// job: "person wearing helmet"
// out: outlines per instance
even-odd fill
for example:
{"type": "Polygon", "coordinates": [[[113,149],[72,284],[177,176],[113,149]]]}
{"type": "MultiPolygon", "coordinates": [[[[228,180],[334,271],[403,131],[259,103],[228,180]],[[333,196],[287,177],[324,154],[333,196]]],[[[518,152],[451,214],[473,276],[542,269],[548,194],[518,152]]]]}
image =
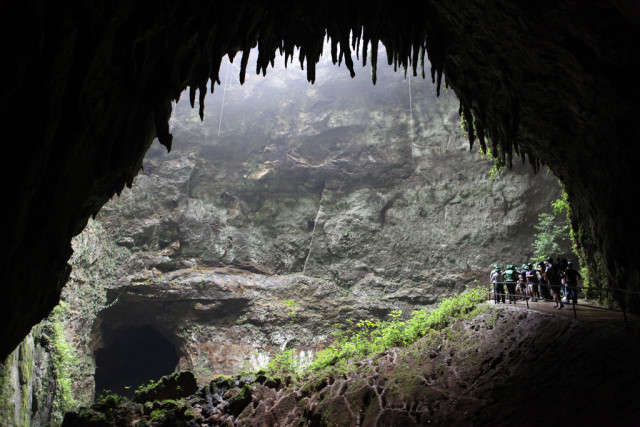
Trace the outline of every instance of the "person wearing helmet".
{"type": "Polygon", "coordinates": [[[553,299],[556,303],[554,309],[562,309],[564,305],[561,300],[560,294],[562,285],[561,280],[561,274],[559,264],[555,263],[553,257],[547,257],[547,264],[545,274],[546,278],[549,283],[549,285],[553,299]]]}
{"type": "Polygon", "coordinates": [[[537,302],[539,297],[540,297],[538,287],[538,277],[535,269],[532,262],[527,265],[526,277],[527,281],[527,286],[530,297],[532,302],[537,302]]]}
{"type": "Polygon", "coordinates": [[[526,277],[527,267],[524,263],[520,268],[518,272],[517,284],[516,289],[517,294],[520,295],[519,299],[525,299],[527,295],[527,290],[526,277]]]}
{"type": "Polygon", "coordinates": [[[538,263],[538,270],[540,278],[539,279],[541,295],[544,300],[548,302],[552,300],[548,283],[545,273],[546,269],[546,264],[543,260],[538,263]]]}
{"type": "Polygon", "coordinates": [[[505,297],[502,272],[497,266],[492,276],[491,281],[493,283],[495,300],[496,304],[500,302],[505,303],[505,297]]]}
{"type": "Polygon", "coordinates": [[[497,263],[493,265],[493,269],[490,273],[490,282],[492,282],[492,279],[495,272],[500,269],[499,265],[497,263]]]}
{"type": "Polygon", "coordinates": [[[568,291],[568,295],[567,300],[573,302],[573,304],[577,304],[578,284],[578,280],[582,279],[581,275],[578,271],[574,269],[572,263],[568,261],[567,266],[565,272],[565,276],[566,286],[568,291]]]}
{"type": "Polygon", "coordinates": [[[518,273],[513,265],[508,265],[503,275],[504,280],[506,285],[509,296],[509,304],[516,303],[515,297],[516,287],[518,273]]]}

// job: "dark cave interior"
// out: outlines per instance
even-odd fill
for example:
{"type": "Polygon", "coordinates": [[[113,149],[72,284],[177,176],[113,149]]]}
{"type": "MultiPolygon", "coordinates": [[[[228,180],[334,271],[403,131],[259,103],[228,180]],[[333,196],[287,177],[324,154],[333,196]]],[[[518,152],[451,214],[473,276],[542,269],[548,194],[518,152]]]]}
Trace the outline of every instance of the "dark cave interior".
{"type": "Polygon", "coordinates": [[[172,101],[189,87],[191,104],[205,96],[207,81],[219,82],[220,59],[242,51],[240,81],[244,79],[250,48],[258,46],[257,72],[265,73],[276,53],[301,60],[311,83],[315,80],[314,66],[328,36],[334,62],[343,63],[353,74],[353,58],[371,64],[375,82],[378,44],[385,45],[389,62],[418,74],[425,54],[432,64],[431,77],[438,86],[444,82],[457,93],[465,120],[474,125],[469,129],[470,142],[479,141],[500,161],[508,164],[517,156],[536,169],[545,164],[564,184],[572,207],[571,222],[580,249],[581,263],[590,269],[592,285],[618,287],[617,302],[638,311],[638,300],[623,291],[640,289],[639,223],[635,206],[637,191],[634,159],[640,154],[638,58],[636,41],[640,38],[640,6],[633,0],[583,2],[576,0],[559,0],[524,4],[502,0],[462,1],[424,1],[419,12],[413,5],[387,1],[292,1],[244,0],[223,4],[201,0],[189,2],[150,1],[70,2],[62,4],[39,0],[31,2],[4,2],[0,8],[5,56],[1,74],[4,85],[0,98],[0,114],[5,124],[5,156],[20,169],[3,168],[7,209],[1,234],[4,247],[1,313],[3,325],[0,356],[6,357],[37,322],[44,318],[59,301],[60,291],[69,274],[70,241],[114,194],[131,184],[154,137],[170,150],[169,120],[172,101]]]}
{"type": "Polygon", "coordinates": [[[173,344],[168,340],[155,328],[147,324],[140,324],[136,326],[131,325],[115,330],[111,330],[102,336],[103,346],[95,352],[95,361],[96,365],[95,378],[96,393],[99,394],[105,390],[131,398],[137,387],[173,372],[178,364],[179,357],[173,344]]]}

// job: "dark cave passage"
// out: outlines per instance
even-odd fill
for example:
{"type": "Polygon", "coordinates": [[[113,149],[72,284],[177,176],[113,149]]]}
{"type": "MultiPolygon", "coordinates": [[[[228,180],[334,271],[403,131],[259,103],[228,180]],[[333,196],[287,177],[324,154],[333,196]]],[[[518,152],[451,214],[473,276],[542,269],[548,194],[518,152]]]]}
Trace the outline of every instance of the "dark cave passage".
{"type": "Polygon", "coordinates": [[[133,397],[134,392],[138,386],[147,382],[151,379],[155,380],[174,371],[178,363],[179,355],[170,341],[154,328],[148,325],[124,328],[113,331],[110,337],[104,336],[105,346],[97,350],[95,356],[96,369],[95,374],[95,386],[97,395],[105,390],[129,397],[133,397]]]}

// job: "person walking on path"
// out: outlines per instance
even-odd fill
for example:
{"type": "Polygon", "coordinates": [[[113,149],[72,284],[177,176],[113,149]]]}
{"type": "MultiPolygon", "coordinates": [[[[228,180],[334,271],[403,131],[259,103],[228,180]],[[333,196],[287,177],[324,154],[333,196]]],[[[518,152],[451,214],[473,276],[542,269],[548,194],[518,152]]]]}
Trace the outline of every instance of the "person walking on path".
{"type": "Polygon", "coordinates": [[[568,294],[567,301],[573,302],[573,304],[577,304],[578,297],[578,280],[582,279],[581,275],[578,271],[574,269],[571,262],[567,262],[567,268],[565,272],[565,278],[568,294]]]}
{"type": "Polygon", "coordinates": [[[538,264],[540,277],[539,281],[540,285],[540,291],[543,299],[548,302],[552,300],[545,272],[546,268],[546,265],[544,261],[540,261],[538,264]]]}
{"type": "Polygon", "coordinates": [[[493,266],[493,270],[491,271],[489,276],[490,282],[493,280],[493,275],[495,274],[496,270],[500,270],[500,268],[498,264],[494,264],[493,266]]]}
{"type": "Polygon", "coordinates": [[[517,277],[519,273],[513,265],[508,265],[507,268],[503,274],[504,280],[507,287],[507,291],[509,295],[509,304],[516,303],[515,297],[516,289],[517,277]]]}
{"type": "Polygon", "coordinates": [[[527,284],[528,291],[532,302],[537,302],[539,297],[538,282],[538,277],[535,269],[532,263],[529,263],[527,266],[528,268],[526,272],[527,284]]]}
{"type": "Polygon", "coordinates": [[[500,302],[505,303],[505,297],[502,272],[498,266],[494,271],[494,272],[491,278],[491,282],[493,283],[495,299],[496,304],[500,302]]]}
{"type": "Polygon", "coordinates": [[[549,285],[553,299],[556,303],[554,309],[562,309],[564,305],[561,300],[560,294],[562,285],[561,280],[561,274],[558,263],[554,263],[553,257],[547,257],[547,264],[545,274],[546,279],[549,283],[549,285]]]}

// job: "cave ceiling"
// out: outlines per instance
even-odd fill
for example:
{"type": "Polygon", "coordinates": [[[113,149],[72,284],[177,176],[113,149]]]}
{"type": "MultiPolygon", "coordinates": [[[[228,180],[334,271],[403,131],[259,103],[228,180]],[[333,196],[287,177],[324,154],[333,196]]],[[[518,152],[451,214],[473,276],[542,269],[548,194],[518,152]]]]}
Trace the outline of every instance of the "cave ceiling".
{"type": "Polygon", "coordinates": [[[3,247],[2,356],[7,355],[37,322],[53,308],[69,273],[70,241],[105,202],[132,182],[154,137],[170,150],[172,141],[168,125],[172,102],[188,87],[191,102],[202,110],[208,81],[218,82],[221,57],[228,55],[241,63],[240,82],[247,72],[266,73],[276,54],[286,56],[291,66],[303,66],[311,83],[315,80],[314,66],[320,55],[331,55],[341,72],[354,73],[354,61],[371,65],[374,84],[376,62],[384,61],[453,89],[461,102],[461,112],[469,124],[469,140],[487,147],[500,162],[527,161],[535,168],[548,167],[563,181],[572,205],[572,222],[584,254],[583,263],[593,269],[597,281],[605,285],[638,290],[639,278],[637,238],[640,226],[634,210],[635,180],[634,158],[638,156],[638,49],[640,13],[637,1],[544,1],[536,2],[436,0],[419,3],[376,0],[360,1],[279,1],[239,0],[225,4],[209,1],[90,1],[57,3],[37,0],[26,2],[5,2],[0,6],[3,34],[3,55],[1,105],[4,133],[5,217],[2,230],[3,247]],[[248,69],[249,50],[258,47],[257,69],[248,69]],[[385,59],[376,57],[379,44],[386,47],[385,59]],[[321,51],[328,36],[331,46],[330,52],[321,51]]]}

